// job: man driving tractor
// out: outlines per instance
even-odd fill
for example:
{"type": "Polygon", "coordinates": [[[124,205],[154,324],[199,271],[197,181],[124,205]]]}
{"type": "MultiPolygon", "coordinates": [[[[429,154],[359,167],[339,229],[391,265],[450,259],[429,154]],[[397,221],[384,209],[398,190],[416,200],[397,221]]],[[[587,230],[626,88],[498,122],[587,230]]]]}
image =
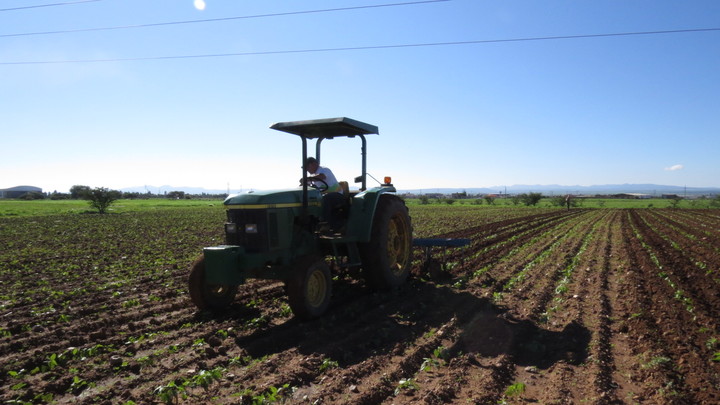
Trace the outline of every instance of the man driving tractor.
{"type": "Polygon", "coordinates": [[[333,234],[341,232],[343,221],[334,211],[345,202],[341,187],[333,173],[329,168],[320,166],[318,161],[313,157],[308,157],[305,162],[305,170],[313,176],[307,178],[309,185],[318,189],[323,193],[322,204],[322,218],[325,223],[320,226],[319,233],[324,234],[329,236],[333,234]]]}

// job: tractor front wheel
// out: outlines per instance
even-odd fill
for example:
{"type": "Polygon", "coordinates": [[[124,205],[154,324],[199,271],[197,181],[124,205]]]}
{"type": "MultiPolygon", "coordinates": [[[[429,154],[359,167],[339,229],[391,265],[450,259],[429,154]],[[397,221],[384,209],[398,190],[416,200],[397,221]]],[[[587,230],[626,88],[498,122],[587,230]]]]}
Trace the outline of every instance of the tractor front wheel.
{"type": "Polygon", "coordinates": [[[205,273],[205,261],[203,256],[194,263],[189,278],[189,291],[192,302],[201,310],[220,310],[229,306],[234,299],[237,292],[237,285],[215,284],[210,284],[206,282],[205,273]]]}
{"type": "Polygon", "coordinates": [[[329,307],[332,289],[332,279],[330,269],[323,259],[319,258],[308,258],[300,261],[295,267],[294,272],[286,282],[287,292],[290,306],[294,314],[301,319],[308,320],[316,318],[322,315],[329,307]]]}
{"type": "Polygon", "coordinates": [[[407,208],[402,200],[393,196],[381,196],[377,206],[372,226],[371,241],[359,245],[364,275],[371,287],[381,290],[388,289],[402,285],[407,279],[410,267],[412,243],[412,234],[411,223],[407,208]]]}

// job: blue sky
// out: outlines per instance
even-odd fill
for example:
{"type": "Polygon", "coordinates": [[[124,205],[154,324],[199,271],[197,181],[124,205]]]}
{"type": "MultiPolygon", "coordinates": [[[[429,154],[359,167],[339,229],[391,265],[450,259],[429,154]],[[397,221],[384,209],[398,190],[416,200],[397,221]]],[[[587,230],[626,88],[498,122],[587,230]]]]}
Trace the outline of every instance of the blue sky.
{"type": "MultiPolygon", "coordinates": [[[[720,187],[720,31],[493,42],[501,40],[720,28],[720,1],[502,1],[458,0],[427,2],[366,0],[286,1],[206,0],[202,11],[190,0],[66,0],[64,5],[45,0],[2,0],[0,12],[0,188],[26,184],[63,192],[76,184],[117,189],[145,185],[197,186],[212,189],[267,189],[295,187],[300,176],[300,139],[268,128],[273,122],[346,116],[379,126],[380,136],[368,136],[368,172],[378,179],[390,175],[398,188],[487,187],[520,184],[591,185],[629,183],[651,183],[694,187],[720,187]],[[162,23],[174,24],[86,31],[97,28],[126,27],[162,23]],[[189,20],[224,20],[179,24],[189,20]],[[304,13],[338,8],[354,9],[304,13]]],[[[351,179],[361,171],[358,140],[336,140],[323,143],[323,162],[341,179],[351,179]]]]}

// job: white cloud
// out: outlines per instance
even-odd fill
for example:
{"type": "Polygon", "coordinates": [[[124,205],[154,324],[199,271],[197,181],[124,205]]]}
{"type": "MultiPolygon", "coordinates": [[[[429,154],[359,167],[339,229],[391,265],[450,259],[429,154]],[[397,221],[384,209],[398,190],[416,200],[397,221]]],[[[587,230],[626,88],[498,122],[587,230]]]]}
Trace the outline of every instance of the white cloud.
{"type": "Polygon", "coordinates": [[[666,171],[674,171],[681,170],[685,167],[681,164],[678,164],[668,167],[665,168],[666,171]]]}

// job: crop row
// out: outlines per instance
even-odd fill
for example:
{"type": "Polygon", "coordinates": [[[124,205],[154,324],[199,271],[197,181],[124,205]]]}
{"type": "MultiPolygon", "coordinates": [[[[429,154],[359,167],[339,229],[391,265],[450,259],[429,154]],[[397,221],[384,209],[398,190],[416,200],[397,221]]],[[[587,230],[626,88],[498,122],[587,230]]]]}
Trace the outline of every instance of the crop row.
{"type": "Polygon", "coordinates": [[[356,274],[334,270],[334,294],[328,315],[310,322],[300,322],[291,315],[281,283],[255,280],[240,286],[236,302],[222,315],[195,311],[188,301],[185,284],[188,267],[201,247],[221,240],[222,210],[173,210],[104,216],[86,215],[0,220],[0,238],[13,248],[0,252],[0,278],[4,286],[0,300],[0,401],[7,403],[280,403],[525,403],[715,403],[720,400],[720,334],[716,323],[717,233],[717,211],[551,209],[545,210],[427,207],[410,207],[416,237],[467,237],[471,243],[463,248],[435,249],[431,255],[441,264],[439,277],[427,277],[421,252],[416,252],[413,274],[419,275],[402,288],[384,293],[371,292],[356,274]]]}

